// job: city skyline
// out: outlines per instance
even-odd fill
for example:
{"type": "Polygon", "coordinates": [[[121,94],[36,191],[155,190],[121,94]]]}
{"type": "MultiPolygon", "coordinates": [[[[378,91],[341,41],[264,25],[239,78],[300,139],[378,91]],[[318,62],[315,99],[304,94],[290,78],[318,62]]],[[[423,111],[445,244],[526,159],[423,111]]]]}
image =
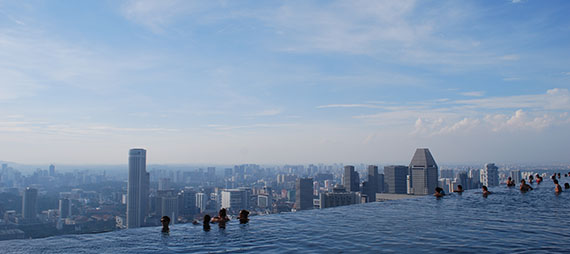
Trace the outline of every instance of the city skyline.
{"type": "Polygon", "coordinates": [[[0,1],[0,135],[2,160],[30,164],[125,164],[124,151],[136,146],[151,150],[150,163],[184,164],[189,163],[258,164],[361,162],[367,164],[383,162],[405,162],[415,147],[429,147],[441,163],[480,162],[527,163],[569,162],[566,152],[570,143],[570,68],[570,20],[567,16],[569,3],[565,1],[423,1],[237,2],[215,1],[82,1],[67,3],[0,1]]]}

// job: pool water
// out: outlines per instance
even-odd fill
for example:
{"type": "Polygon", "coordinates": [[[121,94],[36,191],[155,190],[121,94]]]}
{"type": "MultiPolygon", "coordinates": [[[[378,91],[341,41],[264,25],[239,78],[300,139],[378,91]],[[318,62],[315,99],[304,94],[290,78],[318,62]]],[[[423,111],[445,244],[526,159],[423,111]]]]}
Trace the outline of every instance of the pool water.
{"type": "MultiPolygon", "coordinates": [[[[548,179],[539,185],[534,184],[535,190],[523,194],[517,188],[497,187],[489,189],[494,193],[486,198],[482,197],[480,190],[469,190],[461,195],[453,194],[440,199],[430,196],[401,200],[357,205],[292,213],[250,217],[250,223],[242,226],[235,220],[229,223],[224,231],[212,225],[212,231],[204,232],[201,227],[188,224],[172,226],[169,235],[162,234],[159,227],[134,229],[98,234],[59,236],[41,239],[2,241],[0,247],[2,253],[222,253],[226,252],[289,253],[368,253],[372,252],[393,253],[551,253],[556,252],[570,253],[570,190],[559,195],[554,195],[554,184],[548,179]]],[[[570,178],[562,178],[562,185],[570,178]]]]}

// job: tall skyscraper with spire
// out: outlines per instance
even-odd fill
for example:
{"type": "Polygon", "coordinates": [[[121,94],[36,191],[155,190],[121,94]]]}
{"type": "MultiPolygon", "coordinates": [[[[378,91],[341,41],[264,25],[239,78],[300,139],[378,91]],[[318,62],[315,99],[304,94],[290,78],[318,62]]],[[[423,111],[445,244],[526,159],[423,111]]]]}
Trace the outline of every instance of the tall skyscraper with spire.
{"type": "Polygon", "coordinates": [[[411,194],[418,195],[427,195],[435,193],[435,189],[438,185],[438,167],[433,157],[430,152],[428,148],[418,148],[415,153],[413,157],[409,166],[410,184],[411,194]]]}
{"type": "Polygon", "coordinates": [[[144,219],[148,213],[149,191],[149,173],[146,172],[146,150],[142,149],[131,149],[129,152],[129,172],[127,196],[128,196],[127,203],[127,212],[126,216],[127,224],[127,228],[134,228],[141,227],[144,223],[144,219]]]}

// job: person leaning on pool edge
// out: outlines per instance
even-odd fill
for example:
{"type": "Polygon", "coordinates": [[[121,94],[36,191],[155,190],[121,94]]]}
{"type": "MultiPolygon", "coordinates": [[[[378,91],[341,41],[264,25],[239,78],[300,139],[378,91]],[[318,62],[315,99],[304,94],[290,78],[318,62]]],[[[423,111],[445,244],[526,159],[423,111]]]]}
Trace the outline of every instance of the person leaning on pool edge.
{"type": "Polygon", "coordinates": [[[240,224],[244,224],[248,223],[249,219],[248,220],[248,216],[250,212],[246,210],[241,210],[239,214],[239,217],[238,217],[240,224]]]}
{"type": "Polygon", "coordinates": [[[166,233],[170,231],[169,230],[170,218],[167,216],[163,216],[160,221],[161,221],[162,227],[162,232],[166,233]]]}
{"type": "Polygon", "coordinates": [[[458,185],[457,187],[458,188],[453,191],[454,192],[458,193],[460,194],[464,192],[462,185],[458,185]]]}

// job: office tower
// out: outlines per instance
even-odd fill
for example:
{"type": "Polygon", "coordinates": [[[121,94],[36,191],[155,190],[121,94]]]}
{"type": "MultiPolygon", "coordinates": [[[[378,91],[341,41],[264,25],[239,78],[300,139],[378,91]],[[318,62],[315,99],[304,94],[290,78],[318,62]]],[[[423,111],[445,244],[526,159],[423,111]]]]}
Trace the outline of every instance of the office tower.
{"type": "Polygon", "coordinates": [[[378,172],[378,167],[374,165],[369,165],[367,169],[368,169],[368,174],[367,191],[363,194],[366,194],[369,198],[368,202],[375,202],[376,198],[376,193],[380,193],[383,185],[383,181],[381,182],[380,183],[380,178],[378,172]]]}
{"type": "Polygon", "coordinates": [[[384,183],[385,182],[384,177],[385,177],[384,174],[378,174],[378,192],[376,193],[383,193],[385,192],[385,188],[384,183]]]}
{"type": "Polygon", "coordinates": [[[71,203],[69,199],[60,199],[59,202],[59,210],[60,218],[64,219],[67,218],[71,217],[71,203]]]}
{"type": "Polygon", "coordinates": [[[354,166],[348,165],[344,167],[344,173],[343,184],[347,191],[351,192],[355,192],[359,191],[360,181],[358,172],[355,171],[354,166]]]}
{"type": "Polygon", "coordinates": [[[225,168],[224,173],[224,178],[231,178],[232,176],[232,168],[225,168]]]}
{"type": "Polygon", "coordinates": [[[127,212],[126,216],[127,222],[127,228],[134,228],[141,227],[148,212],[149,192],[149,175],[146,171],[146,150],[142,149],[131,149],[129,152],[129,170],[127,196],[127,212]]]}
{"type": "Polygon", "coordinates": [[[196,193],[196,207],[199,208],[200,212],[203,213],[206,209],[208,199],[208,195],[204,194],[206,193],[196,193]]]}
{"type": "Polygon", "coordinates": [[[186,187],[178,193],[179,203],[179,214],[183,216],[189,217],[193,217],[198,211],[196,211],[197,209],[197,197],[196,199],[197,193],[190,187],[186,187]]]}
{"type": "MultiPolygon", "coordinates": [[[[467,172],[461,171],[463,172],[458,172],[456,176],[456,185],[462,185],[463,189],[471,189],[470,184],[468,180],[468,176],[467,172]]],[[[455,185],[454,187],[456,187],[455,185]]]]}
{"type": "Polygon", "coordinates": [[[216,168],[214,167],[208,167],[207,170],[207,181],[214,181],[215,179],[215,174],[216,168]]]}
{"type": "Polygon", "coordinates": [[[318,196],[320,187],[319,184],[319,182],[318,181],[314,181],[313,184],[313,194],[314,196],[318,196]]]}
{"type": "Polygon", "coordinates": [[[499,184],[498,167],[496,167],[494,163],[487,163],[486,165],[485,163],[485,168],[481,170],[481,183],[487,187],[498,186],[499,184]]]}
{"type": "Polygon", "coordinates": [[[311,178],[298,178],[296,182],[296,197],[295,206],[298,211],[303,210],[312,209],[314,205],[313,204],[313,179],[311,178]]]}
{"type": "Polygon", "coordinates": [[[49,176],[53,176],[51,177],[55,176],[55,167],[53,164],[49,166],[49,176]]]}
{"type": "Polygon", "coordinates": [[[258,198],[257,203],[258,207],[263,208],[271,208],[272,206],[272,199],[267,195],[261,194],[263,195],[258,195],[258,198]]]}
{"type": "Polygon", "coordinates": [[[37,215],[37,196],[38,194],[37,189],[35,189],[27,187],[24,192],[23,194],[22,205],[22,215],[24,220],[35,220],[37,215]]]}
{"type": "Polygon", "coordinates": [[[236,212],[242,209],[247,209],[248,207],[248,199],[247,195],[246,190],[238,189],[226,189],[228,190],[223,190],[221,193],[221,208],[223,208],[230,209],[236,212]]]}
{"type": "Polygon", "coordinates": [[[170,195],[161,197],[161,211],[160,216],[166,216],[170,217],[171,221],[170,219],[171,224],[175,224],[177,220],[179,208],[178,200],[178,198],[173,191],[170,193],[174,195],[170,195]]]}
{"type": "Polygon", "coordinates": [[[409,167],[410,175],[410,186],[412,194],[417,195],[429,195],[434,193],[435,189],[438,185],[438,167],[435,161],[430,152],[428,148],[418,148],[415,153],[412,159],[409,167]]]}
{"type": "Polygon", "coordinates": [[[520,182],[523,178],[522,179],[521,171],[519,170],[514,170],[510,171],[510,176],[513,182],[514,181],[516,183],[520,183],[520,182]]]}
{"type": "Polygon", "coordinates": [[[395,194],[407,194],[407,185],[408,167],[401,165],[391,165],[384,167],[384,180],[385,192],[395,194]]]}
{"type": "Polygon", "coordinates": [[[440,172],[440,178],[454,178],[454,170],[452,169],[441,169],[440,172]]]}
{"type": "Polygon", "coordinates": [[[347,192],[343,186],[335,186],[332,192],[321,193],[319,196],[319,205],[320,209],[332,207],[342,206],[356,204],[360,203],[360,197],[359,193],[353,192],[347,192]]]}
{"type": "Polygon", "coordinates": [[[171,189],[170,184],[170,178],[160,178],[159,181],[158,186],[158,190],[169,190],[171,189]]]}

